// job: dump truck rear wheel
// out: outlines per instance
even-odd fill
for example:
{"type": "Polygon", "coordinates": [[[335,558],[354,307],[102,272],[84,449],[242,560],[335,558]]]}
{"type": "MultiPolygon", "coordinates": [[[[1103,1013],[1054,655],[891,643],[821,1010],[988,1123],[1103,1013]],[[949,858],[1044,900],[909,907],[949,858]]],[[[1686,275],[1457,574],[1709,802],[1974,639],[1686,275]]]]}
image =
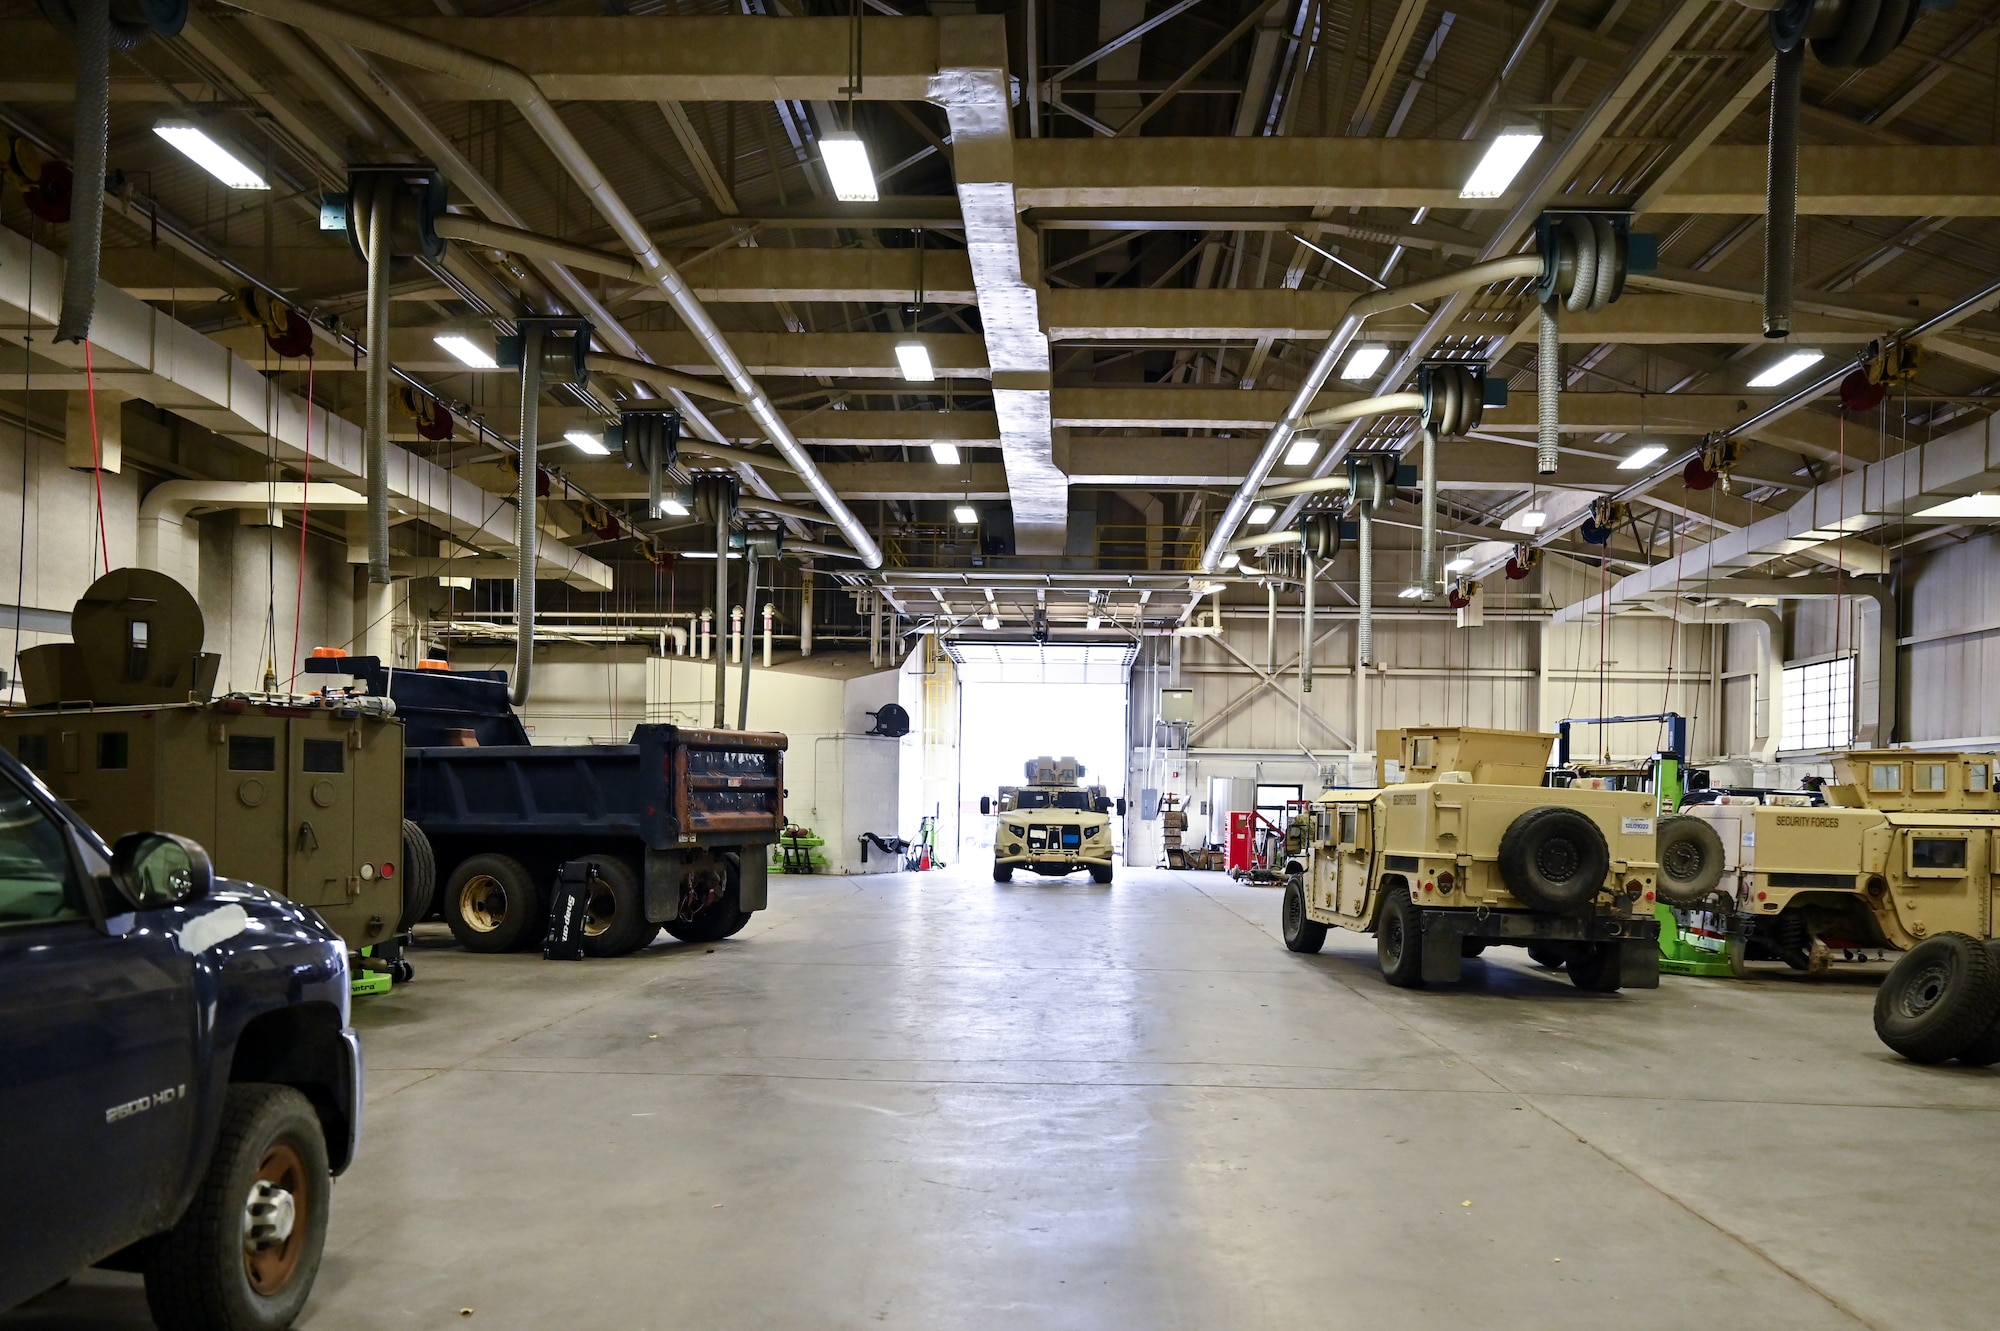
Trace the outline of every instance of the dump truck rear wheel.
{"type": "Polygon", "coordinates": [[[1657,883],[1657,898],[1673,906],[1692,908],[1701,904],[1719,885],[1724,869],[1724,850],[1720,836],[1712,825],[1698,817],[1682,815],[1663,819],[1658,826],[1657,855],[1660,868],[1657,883]]]}
{"type": "Polygon", "coordinates": [[[1301,879],[1295,876],[1288,879],[1283,895],[1281,909],[1281,930],[1284,943],[1289,950],[1304,954],[1315,954],[1321,952],[1329,927],[1313,920],[1306,913],[1303,889],[1301,879]]]}
{"type": "Polygon", "coordinates": [[[1874,1009],[1875,1028],[1882,1041],[1905,1058],[1917,1063],[1938,1063],[1966,1053],[1991,1032],[2000,1014],[2000,958],[1984,942],[1954,931],[1919,942],[1894,965],[1877,994],[1874,1009]]]}
{"type": "Polygon", "coordinates": [[[643,895],[636,872],[628,862],[614,855],[596,854],[585,857],[583,862],[597,867],[599,878],[586,911],[582,944],[586,956],[613,957],[627,955],[653,942],[660,930],[659,924],[646,920],[643,895]]]}
{"type": "Polygon", "coordinates": [[[1604,884],[1610,858],[1604,837],[1594,821],[1578,810],[1557,806],[1545,806],[1523,813],[1511,823],[1501,839],[1498,861],[1502,879],[1511,894],[1530,908],[1559,913],[1574,913],[1588,906],[1604,884]]]}
{"type": "Polygon", "coordinates": [[[1378,963],[1385,979],[1392,985],[1409,988],[1423,988],[1422,967],[1422,915],[1412,903],[1406,886],[1388,890],[1384,897],[1376,930],[1378,963]]]}
{"type": "Polygon", "coordinates": [[[470,951],[497,954],[523,946],[537,937],[546,907],[530,873],[518,860],[503,854],[481,854],[465,860],[454,871],[447,884],[443,915],[455,938],[470,951]]]}
{"type": "Polygon", "coordinates": [[[1616,943],[1586,943],[1577,945],[1568,957],[1567,970],[1573,984],[1581,991],[1603,993],[1615,992],[1622,987],[1621,945],[1616,943]]]}
{"type": "Polygon", "coordinates": [[[435,856],[427,836],[416,823],[406,819],[402,821],[403,844],[402,873],[402,912],[398,927],[398,933],[408,933],[417,922],[429,914],[435,892],[435,856]]]}

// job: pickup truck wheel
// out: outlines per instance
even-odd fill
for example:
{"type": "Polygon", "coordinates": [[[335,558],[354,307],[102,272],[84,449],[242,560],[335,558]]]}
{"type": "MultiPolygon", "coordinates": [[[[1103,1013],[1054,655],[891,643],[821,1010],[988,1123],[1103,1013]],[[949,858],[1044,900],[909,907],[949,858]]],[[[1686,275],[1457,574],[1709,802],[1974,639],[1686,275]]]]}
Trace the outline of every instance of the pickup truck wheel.
{"type": "Polygon", "coordinates": [[[429,839],[417,824],[405,818],[402,823],[403,840],[402,883],[402,910],[397,932],[406,934],[431,911],[435,892],[435,858],[429,839]]]}
{"type": "Polygon", "coordinates": [[[1719,835],[1713,826],[1699,817],[1682,815],[1662,819],[1658,826],[1656,853],[1660,868],[1657,880],[1657,897],[1670,905],[1686,909],[1701,905],[1718,886],[1724,871],[1724,849],[1719,835]]]}
{"type": "Polygon", "coordinates": [[[527,869],[517,860],[502,854],[480,854],[463,861],[454,871],[445,888],[444,917],[455,938],[470,951],[485,953],[504,952],[530,943],[538,936],[546,906],[527,869]]]}
{"type": "Polygon", "coordinates": [[[636,873],[629,863],[614,855],[598,854],[585,857],[584,862],[596,866],[600,878],[586,909],[582,945],[586,956],[611,957],[628,955],[654,941],[661,927],[645,918],[643,893],[636,873]]]}
{"type": "Polygon", "coordinates": [[[1422,916],[1410,899],[1408,887],[1395,887],[1384,895],[1376,931],[1378,963],[1385,979],[1392,985],[1408,988],[1422,988],[1422,916]]]}
{"type": "Polygon", "coordinates": [[[1301,878],[1295,874],[1287,880],[1281,903],[1281,933],[1286,947],[1295,953],[1314,954],[1321,952],[1329,927],[1313,920],[1307,915],[1301,878]]]}
{"type": "Polygon", "coordinates": [[[1603,886],[1609,867],[1609,852],[1603,834],[1593,820],[1578,810],[1560,806],[1543,806],[1519,815],[1506,829],[1499,844],[1498,865],[1503,881],[1509,892],[1529,908],[1571,915],[1586,910],[1603,886]]]}
{"type": "Polygon", "coordinates": [[[320,1265],[330,1206],[331,1179],[321,1124],[303,1094],[287,1086],[243,1083],[228,1086],[219,1136],[206,1173],[181,1220],[155,1246],[146,1263],[145,1285],[149,1307],[160,1331],[280,1331],[291,1326],[307,1300],[320,1265]]]}
{"type": "Polygon", "coordinates": [[[1952,1059],[1972,1049],[2000,1018],[2000,959],[1985,943],[1955,931],[1924,940],[1898,960],[1878,990],[1873,1010],[1877,1035],[1896,1052],[1910,1061],[1929,1064],[1952,1059]]]}

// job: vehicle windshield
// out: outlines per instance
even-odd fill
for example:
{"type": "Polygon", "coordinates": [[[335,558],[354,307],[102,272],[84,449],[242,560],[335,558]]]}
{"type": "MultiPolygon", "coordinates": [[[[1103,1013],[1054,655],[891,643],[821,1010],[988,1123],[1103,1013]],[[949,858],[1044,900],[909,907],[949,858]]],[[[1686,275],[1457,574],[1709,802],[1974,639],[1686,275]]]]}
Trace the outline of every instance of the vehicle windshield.
{"type": "Polygon", "coordinates": [[[1083,811],[1092,811],[1094,806],[1090,792],[1082,790],[1062,790],[1058,791],[1023,789],[1017,793],[1015,807],[1021,809],[1039,809],[1054,808],[1083,811]]]}

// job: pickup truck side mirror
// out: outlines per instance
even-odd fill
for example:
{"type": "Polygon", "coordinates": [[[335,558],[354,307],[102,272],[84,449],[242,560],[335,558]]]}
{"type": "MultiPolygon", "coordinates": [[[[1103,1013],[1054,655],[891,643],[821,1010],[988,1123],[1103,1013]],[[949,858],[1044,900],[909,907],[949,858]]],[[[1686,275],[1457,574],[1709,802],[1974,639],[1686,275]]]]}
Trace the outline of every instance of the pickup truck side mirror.
{"type": "Polygon", "coordinates": [[[113,846],[112,875],[119,887],[141,910],[188,904],[208,896],[214,881],[213,864],[204,849],[192,840],[168,833],[144,832],[125,835],[113,846]]]}
{"type": "Polygon", "coordinates": [[[979,802],[979,810],[982,815],[987,815],[991,813],[991,798],[987,796],[981,796],[979,802]]]}

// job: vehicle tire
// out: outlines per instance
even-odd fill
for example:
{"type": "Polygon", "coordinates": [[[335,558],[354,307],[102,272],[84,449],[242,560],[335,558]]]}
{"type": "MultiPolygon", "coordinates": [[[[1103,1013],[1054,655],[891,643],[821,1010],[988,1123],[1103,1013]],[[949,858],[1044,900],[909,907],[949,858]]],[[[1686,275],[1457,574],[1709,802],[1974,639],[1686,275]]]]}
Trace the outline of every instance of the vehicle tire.
{"type": "Polygon", "coordinates": [[[444,917],[455,938],[471,952],[500,953],[531,944],[545,925],[546,904],[527,868],[510,855],[484,854],[468,858],[455,869],[445,887],[444,917]]]}
{"type": "Polygon", "coordinates": [[[1392,985],[1408,988],[1424,987],[1422,975],[1422,916],[1412,902],[1407,887],[1395,887],[1385,893],[1376,930],[1378,964],[1385,979],[1392,985]]]}
{"type": "Polygon", "coordinates": [[[1617,992],[1622,986],[1621,944],[1616,943],[1585,943],[1577,945],[1568,957],[1567,970],[1572,983],[1581,991],[1603,993],[1617,992]]]}
{"type": "Polygon", "coordinates": [[[996,864],[993,870],[993,880],[997,883],[1006,883],[1011,882],[1015,866],[996,864]]]}
{"type": "Polygon", "coordinates": [[[402,908],[397,933],[407,933],[430,912],[435,894],[435,857],[427,836],[418,825],[405,818],[402,822],[403,848],[402,873],[402,908]]]}
{"type": "Polygon", "coordinates": [[[1311,919],[1306,912],[1302,880],[1294,875],[1287,880],[1281,903],[1281,933],[1286,947],[1295,953],[1315,954],[1321,951],[1328,932],[1328,926],[1311,919]]]}
{"type": "Polygon", "coordinates": [[[1485,940],[1468,936],[1461,940],[1461,957],[1468,959],[1480,957],[1487,948],[1489,943],[1485,940]]]}
{"type": "Polygon", "coordinates": [[[733,935],[748,923],[750,913],[734,908],[734,896],[730,894],[715,902],[691,919],[669,921],[663,926],[669,934],[680,941],[692,943],[712,943],[733,935]]]}
{"type": "Polygon", "coordinates": [[[1113,880],[1113,866],[1107,865],[1103,866],[1089,866],[1089,872],[1094,882],[1098,884],[1110,884],[1113,880]]]}
{"type": "Polygon", "coordinates": [[[144,1271],[147,1302],[160,1331],[280,1331],[291,1326],[304,1307],[319,1269],[330,1210],[331,1180],[322,1126],[306,1097],[291,1087],[257,1083],[228,1085],[219,1135],[205,1174],[181,1219],[150,1251],[144,1271]]]}
{"type": "Polygon", "coordinates": [[[1724,868],[1724,849],[1720,836],[1712,825],[1701,818],[1683,815],[1665,818],[1659,822],[1656,853],[1658,861],[1657,897],[1671,906],[1693,908],[1702,904],[1720,883],[1724,868]]]}
{"type": "Polygon", "coordinates": [[[1538,965],[1549,970],[1559,970],[1564,968],[1569,959],[1569,950],[1562,945],[1555,943],[1539,943],[1529,945],[1527,951],[1529,958],[1538,965]]]}
{"type": "Polygon", "coordinates": [[[614,957],[627,955],[653,942],[661,926],[646,919],[643,893],[636,870],[626,860],[613,854],[590,854],[581,862],[597,866],[599,881],[586,908],[582,944],[585,955],[593,957],[614,957]]]}
{"type": "Polygon", "coordinates": [[[1502,880],[1511,894],[1530,908],[1557,913],[1577,913],[1587,908],[1603,886],[1609,867],[1609,854],[1605,839],[1594,821],[1576,809],[1545,805],[1522,814],[1511,823],[1501,838],[1498,859],[1502,880]]]}
{"type": "Polygon", "coordinates": [[[1873,1014],[1877,1035],[1896,1052],[1915,1063],[1933,1064],[1959,1056],[1987,1036],[2000,1016],[2000,957],[1982,941],[1956,932],[1939,934],[1916,945],[1894,965],[1877,993],[1873,1014]]]}

